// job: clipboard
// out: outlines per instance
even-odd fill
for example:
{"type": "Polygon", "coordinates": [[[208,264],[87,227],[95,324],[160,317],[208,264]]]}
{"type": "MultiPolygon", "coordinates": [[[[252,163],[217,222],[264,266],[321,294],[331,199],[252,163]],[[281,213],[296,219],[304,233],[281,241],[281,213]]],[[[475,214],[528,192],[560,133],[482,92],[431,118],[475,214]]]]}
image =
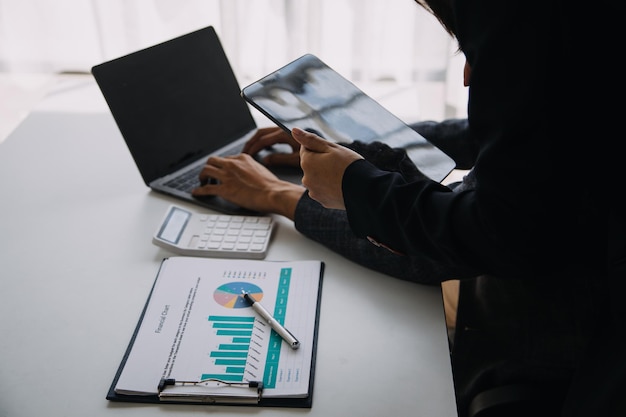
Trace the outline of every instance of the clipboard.
{"type": "MultiPolygon", "coordinates": [[[[172,404],[230,405],[311,408],[312,404],[324,265],[323,261],[285,261],[243,260],[185,257],[165,258],[162,262],[128,346],[107,393],[106,399],[115,402],[172,404]],[[290,312],[295,314],[298,303],[309,306],[299,313],[298,322],[311,321],[307,326],[290,329],[300,337],[301,345],[296,351],[287,346],[274,331],[263,327],[262,321],[255,317],[251,337],[255,349],[249,349],[247,361],[261,349],[263,338],[268,337],[270,344],[264,352],[269,361],[265,365],[271,375],[262,374],[260,378],[251,378],[248,371],[242,371],[240,380],[231,379],[225,380],[214,376],[191,378],[186,375],[177,376],[177,363],[169,367],[163,365],[164,355],[158,356],[156,361],[148,362],[141,353],[142,344],[150,341],[154,331],[154,312],[161,308],[160,299],[165,291],[169,297],[173,291],[185,292],[180,286],[185,286],[185,275],[198,275],[198,271],[216,271],[198,277],[192,305],[210,304],[205,298],[207,288],[215,288],[212,302],[217,313],[233,307],[241,300],[232,298],[228,300],[229,285],[238,281],[242,285],[257,285],[267,292],[274,292],[275,281],[279,279],[278,292],[287,298],[277,298],[275,304],[286,311],[285,320],[288,325],[290,312]],[[291,372],[280,367],[297,366],[299,358],[303,358],[299,372],[308,376],[308,380],[299,388],[303,391],[295,394],[285,387],[285,395],[281,395],[282,389],[276,375],[291,372]],[[121,379],[132,380],[128,375],[134,373],[143,376],[145,367],[145,372],[156,376],[155,368],[160,376],[156,378],[150,377],[150,389],[142,389],[137,392],[127,390],[127,383],[120,389],[121,379]],[[301,297],[313,289],[314,298],[306,300],[301,297]],[[284,286],[286,269],[291,273],[288,286],[284,286]],[[255,274],[264,275],[263,279],[250,278],[255,274]],[[280,277],[275,276],[277,268],[281,270],[280,277]],[[172,277],[182,281],[179,286],[172,277]],[[285,358],[283,365],[280,360],[280,354],[285,358]],[[227,306],[218,306],[219,302],[227,306]]],[[[175,306],[170,306],[169,316],[164,322],[162,331],[166,335],[168,323],[175,323],[179,317],[173,313],[175,306]]],[[[194,310],[193,306],[187,308],[186,316],[190,326],[194,323],[193,315],[202,316],[203,312],[194,310]]],[[[185,352],[184,337],[180,337],[176,350],[181,355],[185,352]]],[[[240,316],[254,315],[253,309],[240,308],[240,316]]],[[[274,299],[267,293],[266,305],[274,306],[274,299]]],[[[190,338],[195,337],[190,327],[183,330],[188,332],[190,338]]],[[[215,335],[205,337],[223,338],[217,330],[215,335]]],[[[189,340],[187,345],[191,345],[194,340],[189,340]]],[[[217,316],[210,315],[208,321],[217,316]]],[[[223,376],[232,378],[228,373],[223,376]]]]}

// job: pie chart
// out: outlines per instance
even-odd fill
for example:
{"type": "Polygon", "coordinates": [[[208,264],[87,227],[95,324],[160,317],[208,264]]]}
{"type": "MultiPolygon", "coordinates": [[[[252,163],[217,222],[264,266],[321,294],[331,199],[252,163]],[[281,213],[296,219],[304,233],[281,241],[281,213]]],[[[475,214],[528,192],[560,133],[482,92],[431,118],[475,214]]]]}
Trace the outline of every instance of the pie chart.
{"type": "Polygon", "coordinates": [[[246,308],[251,306],[242,296],[242,292],[247,292],[259,302],[263,297],[263,292],[261,288],[248,282],[231,282],[219,286],[214,292],[213,296],[215,301],[219,304],[227,308],[246,308]]]}

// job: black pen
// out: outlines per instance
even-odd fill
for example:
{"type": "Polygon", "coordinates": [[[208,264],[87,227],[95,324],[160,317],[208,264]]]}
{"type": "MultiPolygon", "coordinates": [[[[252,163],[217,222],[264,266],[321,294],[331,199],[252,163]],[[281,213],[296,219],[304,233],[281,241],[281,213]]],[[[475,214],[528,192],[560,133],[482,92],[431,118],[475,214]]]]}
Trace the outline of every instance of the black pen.
{"type": "Polygon", "coordinates": [[[244,298],[251,306],[270,326],[292,349],[298,349],[301,343],[284,327],[275,319],[272,316],[265,308],[248,293],[242,290],[242,294],[244,298]]]}

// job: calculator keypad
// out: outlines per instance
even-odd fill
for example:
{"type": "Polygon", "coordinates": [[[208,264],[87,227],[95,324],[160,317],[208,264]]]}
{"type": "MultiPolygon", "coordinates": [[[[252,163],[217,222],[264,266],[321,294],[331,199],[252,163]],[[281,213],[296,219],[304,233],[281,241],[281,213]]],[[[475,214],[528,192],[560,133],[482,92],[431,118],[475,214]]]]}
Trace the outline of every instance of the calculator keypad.
{"type": "Polygon", "coordinates": [[[215,256],[225,252],[240,253],[244,258],[246,253],[262,253],[266,251],[271,235],[273,225],[272,218],[267,216],[248,216],[205,214],[199,216],[198,221],[198,234],[194,235],[190,243],[191,248],[202,250],[219,252],[215,256]]]}

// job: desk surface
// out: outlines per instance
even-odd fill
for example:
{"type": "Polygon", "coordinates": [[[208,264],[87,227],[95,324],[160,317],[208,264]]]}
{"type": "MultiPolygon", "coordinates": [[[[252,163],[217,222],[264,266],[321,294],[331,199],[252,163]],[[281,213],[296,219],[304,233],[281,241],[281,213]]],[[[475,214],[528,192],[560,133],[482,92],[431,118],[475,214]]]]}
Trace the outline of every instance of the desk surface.
{"type": "Polygon", "coordinates": [[[141,405],[109,402],[104,398],[124,353],[152,285],[161,259],[171,254],[151,244],[151,236],[169,203],[178,202],[150,191],[142,181],[109,112],[71,112],[41,108],[31,113],[0,147],[0,192],[2,196],[0,227],[0,416],[14,417],[187,415],[191,411],[244,415],[379,416],[383,415],[456,416],[451,372],[440,288],[422,286],[402,281],[362,268],[300,235],[289,221],[277,215],[278,226],[267,260],[300,259],[319,259],[326,262],[322,301],[313,407],[309,409],[258,408],[211,406],[205,412],[192,405],[141,405]]]}

